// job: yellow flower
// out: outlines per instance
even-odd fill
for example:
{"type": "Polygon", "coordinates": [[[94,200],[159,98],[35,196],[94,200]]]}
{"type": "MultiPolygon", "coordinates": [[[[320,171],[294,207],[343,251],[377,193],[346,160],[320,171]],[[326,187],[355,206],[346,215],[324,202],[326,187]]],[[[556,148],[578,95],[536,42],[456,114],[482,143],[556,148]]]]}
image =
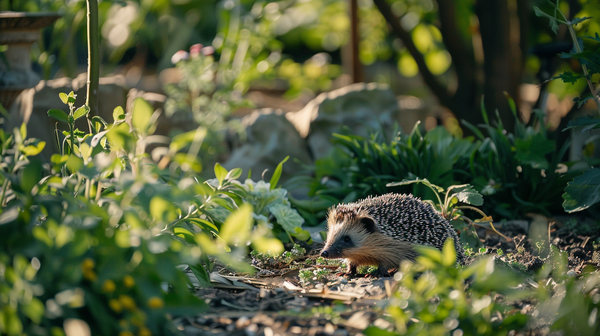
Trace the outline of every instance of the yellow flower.
{"type": "Polygon", "coordinates": [[[136,307],[135,301],[130,297],[125,295],[120,295],[119,297],[119,301],[124,308],[130,310],[134,310],[136,307]]]}
{"type": "Polygon", "coordinates": [[[150,336],[152,335],[151,331],[147,328],[145,327],[141,327],[138,333],[138,336],[150,336]]]}
{"type": "Polygon", "coordinates": [[[153,309],[161,308],[164,306],[164,302],[161,298],[157,297],[151,297],[147,302],[148,306],[153,309]]]}
{"type": "Polygon", "coordinates": [[[81,266],[84,271],[93,269],[95,267],[95,263],[93,259],[89,258],[85,258],[87,259],[84,259],[81,265],[81,266]]]}
{"type": "Polygon", "coordinates": [[[134,334],[132,332],[128,331],[121,331],[119,334],[119,336],[134,336],[134,334]]]}
{"type": "Polygon", "coordinates": [[[105,280],[103,285],[102,287],[102,291],[107,293],[111,293],[115,291],[116,287],[114,281],[110,280],[105,280]]]}
{"type": "Polygon", "coordinates": [[[109,299],[109,305],[111,309],[117,313],[120,313],[122,310],[122,306],[119,301],[115,299],[111,299],[110,301],[109,299]]]}
{"type": "Polygon", "coordinates": [[[125,287],[130,288],[134,286],[135,284],[135,282],[132,276],[128,275],[127,275],[123,278],[123,282],[125,286],[125,287]]]}

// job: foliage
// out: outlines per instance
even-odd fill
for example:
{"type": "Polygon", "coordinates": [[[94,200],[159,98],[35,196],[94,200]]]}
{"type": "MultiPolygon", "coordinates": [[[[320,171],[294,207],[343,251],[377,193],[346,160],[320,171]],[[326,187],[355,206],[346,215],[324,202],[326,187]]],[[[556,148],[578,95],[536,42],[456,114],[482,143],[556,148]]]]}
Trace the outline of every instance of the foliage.
{"type": "MultiPolygon", "coordinates": [[[[559,205],[560,195],[572,173],[565,173],[566,167],[561,163],[569,145],[568,141],[560,148],[556,148],[556,141],[550,138],[541,112],[537,111],[527,125],[517,119],[514,131],[510,133],[506,131],[503,124],[499,120],[494,127],[490,124],[487,112],[482,103],[482,114],[485,121],[485,125],[479,125],[483,132],[467,122],[464,123],[476,135],[480,142],[477,150],[473,152],[470,158],[470,171],[472,179],[470,183],[485,196],[487,201],[483,208],[485,213],[496,213],[505,218],[513,218],[519,214],[523,214],[534,211],[548,214],[559,205]]],[[[507,96],[510,105],[515,116],[517,112],[512,98],[507,96]]]]}
{"type": "MultiPolygon", "coordinates": [[[[536,15],[548,18],[553,31],[557,34],[559,24],[566,24],[573,42],[573,49],[568,53],[560,54],[563,59],[575,59],[580,63],[583,74],[574,74],[567,71],[551,79],[560,79],[564,82],[574,84],[580,79],[585,79],[590,93],[574,99],[580,107],[590,99],[595,102],[600,114],[600,101],[597,95],[592,76],[600,74],[600,48],[593,50],[584,50],[584,39],[600,43],[600,37],[597,32],[594,37],[590,36],[577,37],[574,28],[580,23],[591,19],[591,17],[581,17],[568,20],[561,10],[558,0],[554,3],[548,0],[549,5],[553,8],[553,16],[534,6],[536,15]]],[[[563,201],[563,209],[569,213],[581,211],[589,208],[600,201],[598,186],[600,182],[600,175],[596,167],[585,171],[582,175],[577,177],[564,188],[563,201]]],[[[578,128],[583,132],[600,127],[600,119],[588,117],[578,118],[571,121],[563,131],[573,128],[578,128]]]]}
{"type": "Polygon", "coordinates": [[[165,103],[165,113],[176,123],[202,126],[207,132],[196,153],[205,163],[213,164],[223,157],[227,152],[226,136],[231,132],[230,136],[243,133],[238,120],[230,119],[231,112],[237,108],[244,106],[249,106],[249,102],[243,99],[239,93],[233,90],[233,82],[229,81],[225,82],[217,81],[217,71],[218,65],[212,55],[214,48],[200,45],[193,45],[189,53],[181,51],[174,55],[172,60],[182,76],[180,81],[175,84],[168,84],[164,87],[168,97],[165,103]]]}
{"type": "MultiPolygon", "coordinates": [[[[334,149],[328,157],[316,161],[311,171],[314,177],[301,176],[293,178],[288,185],[309,185],[311,200],[292,200],[309,224],[315,224],[324,218],[326,209],[341,202],[348,202],[374,195],[378,195],[390,192],[408,192],[427,200],[435,200],[437,196],[432,189],[414,184],[410,190],[406,184],[389,184],[401,180],[426,180],[445,189],[453,185],[470,184],[487,199],[482,209],[484,213],[509,219],[533,211],[548,214],[560,204],[562,191],[574,173],[566,172],[567,166],[561,163],[569,144],[557,149],[555,140],[551,139],[545,126],[537,114],[528,126],[517,120],[514,132],[506,132],[501,121],[493,127],[482,104],[485,124],[481,125],[482,131],[470,124],[465,123],[477,137],[459,138],[451,135],[441,126],[422,135],[417,124],[407,136],[400,133],[390,142],[385,142],[380,135],[369,139],[348,135],[333,134],[334,149]]],[[[509,104],[514,107],[514,101],[508,97],[509,104]]]]}
{"type": "MultiPolygon", "coordinates": [[[[519,312],[515,313],[511,307],[495,300],[496,294],[506,295],[508,301],[518,293],[518,289],[511,289],[523,280],[519,275],[509,270],[496,266],[493,258],[481,258],[471,265],[461,269],[455,266],[456,256],[452,240],[448,239],[445,244],[442,251],[428,247],[419,247],[420,256],[414,264],[408,262],[401,265],[401,271],[396,275],[400,280],[400,286],[389,303],[387,311],[394,320],[396,331],[403,335],[444,335],[457,330],[464,335],[505,335],[511,330],[520,330],[525,326],[529,317],[519,312]],[[470,286],[465,290],[466,281],[471,281],[470,286]]],[[[371,327],[363,332],[367,335],[377,335],[380,329],[371,327]]]]}
{"type": "Polygon", "coordinates": [[[430,199],[434,196],[428,188],[415,185],[412,189],[390,187],[386,184],[400,180],[420,178],[445,187],[455,184],[462,174],[468,174],[459,168],[468,166],[470,154],[477,148],[471,139],[457,139],[442,127],[438,127],[422,136],[418,123],[409,134],[398,133],[391,142],[385,143],[381,135],[366,139],[358,136],[334,134],[332,140],[336,147],[330,157],[316,161],[314,169],[315,178],[309,179],[302,177],[292,179],[289,183],[310,181],[310,195],[316,196],[317,201],[293,201],[295,205],[306,214],[315,213],[318,218],[323,218],[324,208],[342,202],[348,202],[374,195],[395,191],[409,192],[430,199]]]}
{"type": "MultiPolygon", "coordinates": [[[[0,131],[2,153],[0,181],[2,185],[0,219],[0,244],[3,248],[0,258],[0,298],[2,313],[10,323],[0,323],[0,330],[9,334],[56,332],[72,319],[79,320],[95,333],[109,335],[125,332],[167,334],[176,332],[168,321],[169,316],[199,312],[206,306],[188,290],[189,280],[177,267],[181,264],[189,264],[202,285],[208,285],[208,255],[237,269],[251,271],[250,267],[239,259],[248,253],[248,244],[260,251],[281,252],[282,245],[264,224],[254,225],[252,206],[245,202],[247,192],[234,180],[242,174],[240,169],[228,171],[217,165],[215,171],[218,183],[198,183],[199,162],[193,154],[202,136],[176,136],[161,156],[146,154],[146,146],[156,139],[152,136],[157,116],[149,104],[140,98],[135,101],[128,117],[121,108],[115,109],[113,122],[110,126],[100,119],[87,120],[92,133],[82,132],[74,127],[74,120],[88,115],[72,106],[73,94],[60,94],[71,113],[52,109],[48,114],[67,125],[61,153],[53,155],[50,164],[43,164],[35,157],[44,147],[44,143],[28,138],[25,124],[10,135],[0,131]],[[222,217],[214,216],[215,209],[221,209],[222,217]],[[131,127],[125,121],[131,119],[131,127]]],[[[194,134],[204,134],[200,127],[194,134]]]]}

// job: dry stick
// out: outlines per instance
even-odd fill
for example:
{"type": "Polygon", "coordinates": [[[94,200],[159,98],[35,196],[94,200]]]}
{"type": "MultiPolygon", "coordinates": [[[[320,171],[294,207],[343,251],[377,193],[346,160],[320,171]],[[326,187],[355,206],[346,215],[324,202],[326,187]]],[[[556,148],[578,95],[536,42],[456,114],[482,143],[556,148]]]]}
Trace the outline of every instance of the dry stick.
{"type": "MultiPolygon", "coordinates": [[[[479,213],[484,217],[488,216],[480,210],[474,207],[470,206],[458,206],[460,207],[456,207],[456,209],[469,209],[475,211],[479,213]]],[[[490,226],[494,232],[508,241],[512,241],[512,239],[500,233],[494,226],[492,222],[493,221],[489,221],[490,226]]],[[[469,220],[473,225],[475,225],[486,228],[488,227],[486,227],[473,221],[472,221],[465,217],[462,218],[469,220]]]]}

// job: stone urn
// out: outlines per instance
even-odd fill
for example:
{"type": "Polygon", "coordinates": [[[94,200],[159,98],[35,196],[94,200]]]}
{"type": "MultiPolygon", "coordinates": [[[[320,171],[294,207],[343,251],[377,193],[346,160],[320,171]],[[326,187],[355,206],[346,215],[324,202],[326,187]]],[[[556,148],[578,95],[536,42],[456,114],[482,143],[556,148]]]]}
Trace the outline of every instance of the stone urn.
{"type": "Polygon", "coordinates": [[[0,45],[7,45],[8,47],[4,53],[0,55],[0,103],[5,109],[9,109],[16,98],[23,90],[34,86],[38,83],[40,79],[38,75],[32,71],[30,53],[31,45],[39,39],[41,29],[45,28],[61,17],[59,13],[36,13],[14,12],[6,11],[8,12],[0,12],[0,45]]]}

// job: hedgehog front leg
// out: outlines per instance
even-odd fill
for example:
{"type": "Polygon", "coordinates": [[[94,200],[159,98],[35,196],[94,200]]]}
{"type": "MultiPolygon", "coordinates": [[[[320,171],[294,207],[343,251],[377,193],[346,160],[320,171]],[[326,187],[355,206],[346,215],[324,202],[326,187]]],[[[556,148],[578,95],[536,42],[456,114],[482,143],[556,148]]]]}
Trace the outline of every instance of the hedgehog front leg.
{"type": "Polygon", "coordinates": [[[357,264],[349,260],[348,261],[348,267],[346,272],[348,275],[355,276],[357,273],[357,264]]]}

